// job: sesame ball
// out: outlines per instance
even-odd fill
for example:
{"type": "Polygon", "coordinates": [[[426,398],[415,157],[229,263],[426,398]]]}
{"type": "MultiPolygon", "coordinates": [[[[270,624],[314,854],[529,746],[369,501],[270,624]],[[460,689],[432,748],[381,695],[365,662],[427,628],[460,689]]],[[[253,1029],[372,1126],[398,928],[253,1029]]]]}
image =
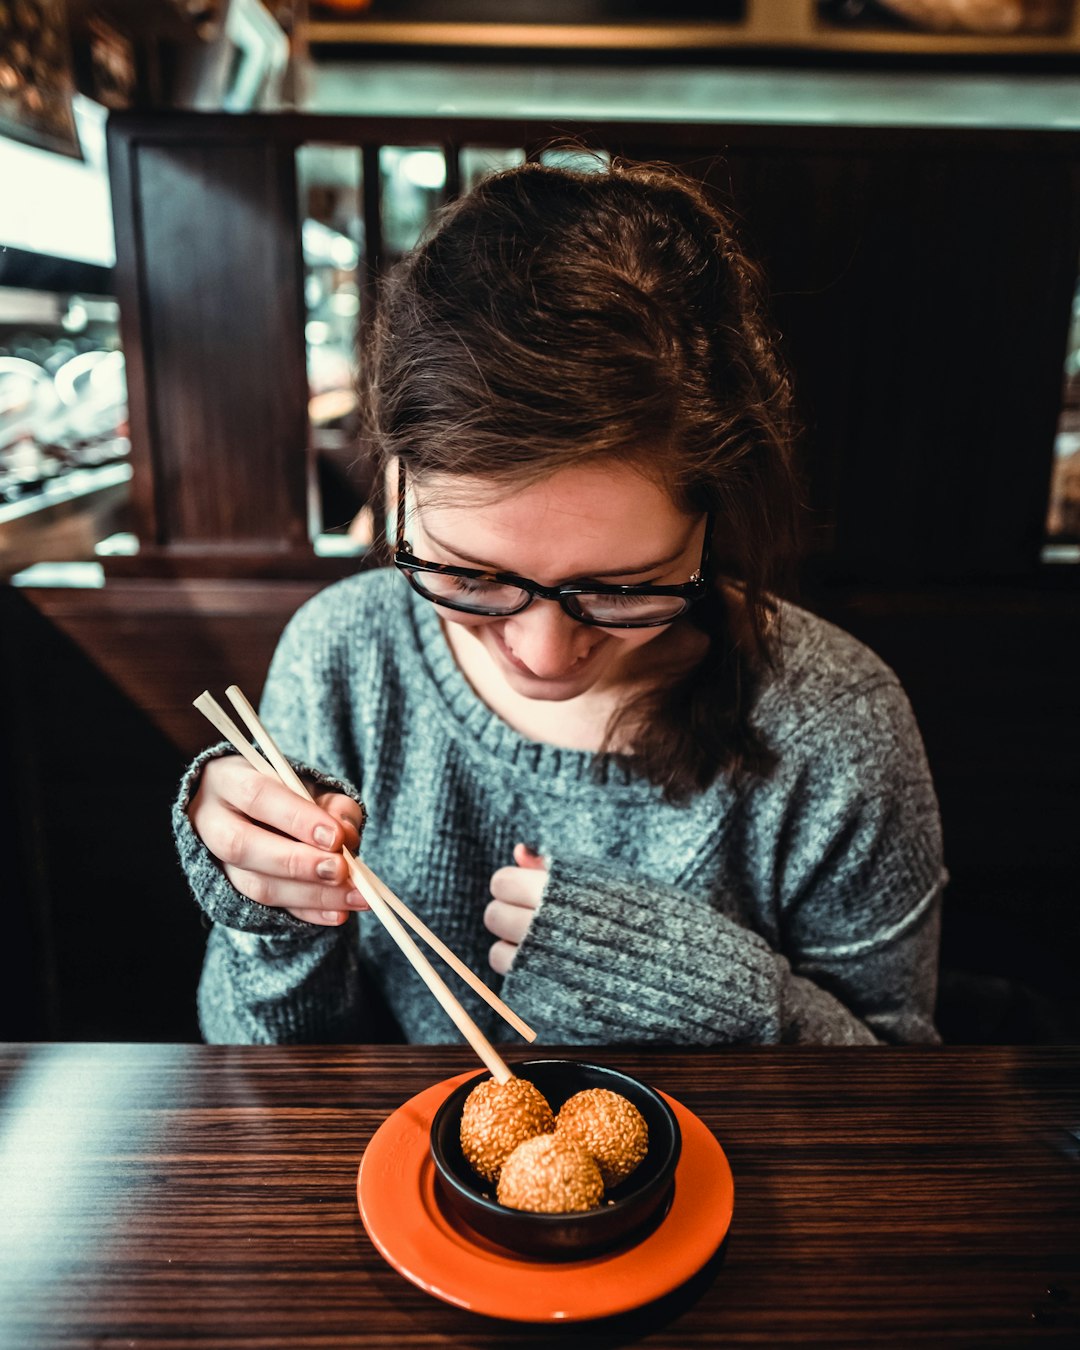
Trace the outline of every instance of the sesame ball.
{"type": "Polygon", "coordinates": [[[505,1161],[498,1181],[497,1198],[500,1203],[514,1209],[556,1214],[596,1209],[603,1199],[603,1184],[599,1168],[584,1148],[572,1140],[547,1133],[520,1143],[505,1161]]]}
{"type": "Polygon", "coordinates": [[[490,1182],[496,1181],[503,1163],[520,1143],[537,1135],[547,1134],[554,1130],[554,1117],[550,1105],[534,1084],[524,1078],[512,1077],[502,1085],[493,1078],[483,1080],[468,1094],[463,1109],[460,1128],[461,1147],[464,1156],[474,1171],[490,1182]]]}
{"type": "Polygon", "coordinates": [[[645,1120],[636,1107],[622,1095],[605,1088],[593,1088],[579,1092],[566,1101],[559,1112],[555,1128],[557,1136],[573,1139],[584,1147],[596,1161],[606,1187],[614,1186],[629,1176],[645,1157],[648,1149],[648,1128],[645,1120]]]}

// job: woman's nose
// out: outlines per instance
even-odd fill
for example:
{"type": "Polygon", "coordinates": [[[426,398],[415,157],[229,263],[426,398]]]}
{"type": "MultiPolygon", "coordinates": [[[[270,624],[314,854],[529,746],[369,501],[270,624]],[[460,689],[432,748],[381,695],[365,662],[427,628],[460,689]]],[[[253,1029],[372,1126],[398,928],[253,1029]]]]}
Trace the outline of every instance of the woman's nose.
{"type": "Polygon", "coordinates": [[[528,667],[533,674],[542,678],[553,678],[567,674],[591,649],[597,639],[590,629],[568,616],[557,602],[537,599],[525,610],[507,620],[503,633],[504,641],[516,658],[528,667]]]}

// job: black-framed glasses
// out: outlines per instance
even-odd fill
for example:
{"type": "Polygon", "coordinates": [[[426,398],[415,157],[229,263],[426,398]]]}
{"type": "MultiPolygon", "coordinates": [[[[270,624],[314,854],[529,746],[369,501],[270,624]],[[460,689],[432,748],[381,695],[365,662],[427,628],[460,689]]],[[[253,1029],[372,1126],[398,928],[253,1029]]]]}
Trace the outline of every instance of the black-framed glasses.
{"type": "Polygon", "coordinates": [[[571,583],[549,588],[515,574],[460,567],[422,560],[413,555],[405,535],[406,480],[404,462],[399,460],[396,540],[394,562],[416,592],[429,601],[455,611],[489,617],[506,617],[523,611],[537,598],[556,601],[571,618],[591,626],[614,628],[642,628],[666,625],[680,616],[705,595],[711,516],[707,518],[700,564],[687,583],[673,586],[580,584],[571,583]]]}

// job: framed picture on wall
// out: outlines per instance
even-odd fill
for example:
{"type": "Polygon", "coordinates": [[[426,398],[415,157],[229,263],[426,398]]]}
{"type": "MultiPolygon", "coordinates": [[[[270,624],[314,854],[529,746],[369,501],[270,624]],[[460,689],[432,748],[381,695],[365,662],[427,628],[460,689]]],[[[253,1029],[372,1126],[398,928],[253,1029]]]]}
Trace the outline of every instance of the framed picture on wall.
{"type": "Polygon", "coordinates": [[[65,0],[0,0],[0,134],[43,149],[82,158],[72,106],[74,87],[71,44],[65,0]]]}

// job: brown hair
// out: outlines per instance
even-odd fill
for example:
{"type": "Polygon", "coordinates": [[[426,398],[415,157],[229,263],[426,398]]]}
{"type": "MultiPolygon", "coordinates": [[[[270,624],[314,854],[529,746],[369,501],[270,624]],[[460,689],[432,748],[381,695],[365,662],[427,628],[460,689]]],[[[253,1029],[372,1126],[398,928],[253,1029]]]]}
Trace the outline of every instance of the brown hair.
{"type": "Polygon", "coordinates": [[[771,759],[748,719],[757,676],[775,656],[768,629],[773,601],[796,555],[797,515],[789,383],[762,315],[760,275],[739,248],[730,219],[698,183],[670,168],[617,161],[600,172],[582,173],[530,164],[491,177],[443,210],[428,238],[387,277],[362,368],[369,431],[380,457],[402,456],[412,477],[449,472],[510,484],[539,479],[574,463],[627,460],[664,484],[677,504],[689,512],[713,512],[713,574],[738,583],[746,615],[736,642],[730,604],[718,582],[688,616],[711,639],[705,659],[677,682],[638,698],[615,714],[604,744],[629,733],[634,769],[662,787],[670,800],[685,800],[724,772],[765,772],[771,759]]]}

